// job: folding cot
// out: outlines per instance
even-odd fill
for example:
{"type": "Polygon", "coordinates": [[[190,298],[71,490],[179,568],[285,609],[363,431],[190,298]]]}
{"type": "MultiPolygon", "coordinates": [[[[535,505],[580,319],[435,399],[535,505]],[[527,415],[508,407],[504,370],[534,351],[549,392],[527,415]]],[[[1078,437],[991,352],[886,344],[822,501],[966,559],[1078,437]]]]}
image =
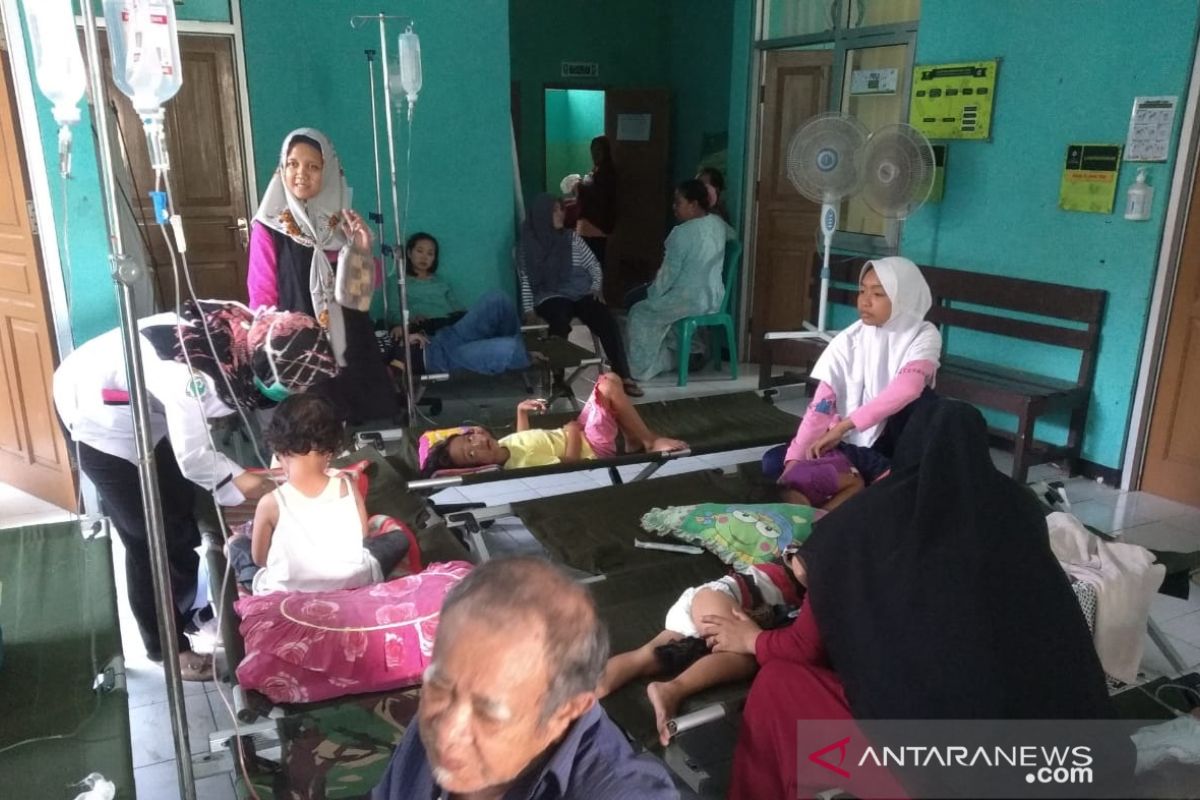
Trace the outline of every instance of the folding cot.
{"type": "Polygon", "coordinates": [[[69,785],[97,771],[116,784],[120,797],[132,796],[134,787],[128,703],[107,521],[90,521],[81,535],[81,522],[35,525],[0,531],[0,622],[4,643],[0,682],[0,795],[15,798],[42,798],[75,796],[69,785]]]}

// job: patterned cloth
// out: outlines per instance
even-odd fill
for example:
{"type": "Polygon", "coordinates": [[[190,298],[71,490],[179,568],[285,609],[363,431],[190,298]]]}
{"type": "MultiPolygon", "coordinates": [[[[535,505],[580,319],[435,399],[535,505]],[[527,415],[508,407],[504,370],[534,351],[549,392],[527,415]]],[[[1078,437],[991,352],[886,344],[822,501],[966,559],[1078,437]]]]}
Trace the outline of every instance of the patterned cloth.
{"type": "Polygon", "coordinates": [[[277,381],[293,392],[302,391],[337,372],[329,342],[313,318],[301,313],[266,311],[256,314],[241,304],[230,301],[188,301],[182,305],[178,325],[156,325],[142,328],[142,335],[151,342],[160,358],[190,365],[213,379],[213,387],[222,401],[231,408],[242,407],[257,408],[272,404],[256,388],[255,379],[267,385],[277,381]]]}
{"type": "Polygon", "coordinates": [[[673,536],[706,549],[731,566],[740,569],[778,559],[783,549],[791,542],[804,542],[811,532],[815,511],[812,507],[787,504],[705,504],[656,508],[642,516],[641,525],[644,530],[664,536],[673,536]]]}
{"type": "Polygon", "coordinates": [[[383,691],[417,684],[430,661],[440,608],[446,593],[469,573],[471,566],[464,562],[435,563],[421,573],[362,588],[318,593],[279,592],[240,599],[236,604],[247,653],[237,669],[238,682],[247,689],[255,689],[277,703],[305,703],[348,695],[383,691]]]}

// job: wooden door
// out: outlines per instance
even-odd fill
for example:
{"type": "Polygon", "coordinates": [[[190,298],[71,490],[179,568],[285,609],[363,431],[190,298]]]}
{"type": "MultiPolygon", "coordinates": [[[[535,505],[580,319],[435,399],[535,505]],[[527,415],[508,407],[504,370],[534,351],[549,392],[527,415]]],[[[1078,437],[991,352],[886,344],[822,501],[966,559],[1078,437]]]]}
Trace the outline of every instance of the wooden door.
{"type": "Polygon", "coordinates": [[[618,172],[618,208],[615,228],[607,243],[605,271],[605,294],[610,303],[620,302],[628,288],[652,280],[661,263],[671,208],[671,189],[668,176],[670,97],[668,90],[652,89],[607,89],[605,99],[605,134],[612,144],[613,159],[618,172]]]}
{"type": "MultiPolygon", "coordinates": [[[[171,181],[176,210],[183,218],[192,279],[198,297],[247,301],[246,270],[246,228],[250,215],[247,205],[246,174],[232,38],[220,36],[186,35],[180,37],[183,84],[178,94],[165,105],[171,181]]],[[[128,98],[114,88],[108,63],[107,41],[101,39],[107,89],[124,140],[126,158],[132,178],[134,212],[152,258],[159,309],[174,308],[174,281],[170,258],[148,195],[155,182],[140,121],[128,98]]],[[[183,298],[188,297],[186,285],[181,288],[183,298]]]]}
{"type": "Polygon", "coordinates": [[[54,340],[45,287],[28,203],[30,194],[24,163],[7,53],[1,59],[4,79],[0,83],[0,220],[0,480],[61,507],[75,510],[75,483],[64,437],[53,405],[52,378],[56,364],[54,340]]]}
{"type": "Polygon", "coordinates": [[[758,360],[764,332],[799,329],[810,314],[810,269],[819,241],[819,206],[797,193],[786,174],[786,152],[791,135],[810,117],[827,110],[832,51],[774,51],[767,52],[760,124],[760,166],[756,192],[756,216],[751,315],[751,360],[758,360]]]}
{"type": "Polygon", "coordinates": [[[1152,411],[1141,486],[1142,490],[1200,507],[1200,427],[1194,415],[1200,406],[1200,179],[1194,184],[1167,329],[1166,340],[1152,411]]]}

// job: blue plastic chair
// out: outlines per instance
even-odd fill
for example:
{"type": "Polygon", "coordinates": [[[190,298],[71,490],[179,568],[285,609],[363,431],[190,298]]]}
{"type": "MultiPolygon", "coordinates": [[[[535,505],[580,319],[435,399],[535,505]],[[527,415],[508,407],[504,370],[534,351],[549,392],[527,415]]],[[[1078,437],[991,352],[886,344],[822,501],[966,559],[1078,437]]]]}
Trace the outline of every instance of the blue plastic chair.
{"type": "MultiPolygon", "coordinates": [[[[723,327],[725,332],[725,344],[729,351],[731,379],[738,379],[738,355],[734,322],[730,309],[737,307],[735,300],[738,283],[738,265],[742,250],[742,244],[736,240],[727,240],[725,247],[723,272],[725,293],[720,309],[714,313],[683,318],[675,323],[679,349],[678,386],[687,386],[691,343],[694,333],[699,328],[723,327]]],[[[715,336],[710,336],[709,361],[721,369],[721,348],[715,336]]]]}

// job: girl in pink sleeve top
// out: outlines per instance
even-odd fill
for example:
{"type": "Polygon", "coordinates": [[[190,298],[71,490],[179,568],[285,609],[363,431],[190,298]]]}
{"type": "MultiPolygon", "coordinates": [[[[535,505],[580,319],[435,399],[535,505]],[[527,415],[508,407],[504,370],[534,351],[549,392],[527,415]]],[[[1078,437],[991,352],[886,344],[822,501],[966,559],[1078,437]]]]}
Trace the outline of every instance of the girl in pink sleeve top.
{"type": "Polygon", "coordinates": [[[865,262],[861,274],[857,305],[860,320],[837,334],[818,360],[811,375],[821,381],[794,438],[781,455],[778,447],[764,455],[764,472],[802,494],[798,499],[827,507],[841,501],[863,485],[856,477],[862,459],[879,462],[883,457],[860,451],[877,444],[889,418],[909,405],[934,383],[942,342],[936,327],[923,320],[932,303],[930,289],[914,262],[897,256],[865,262]]]}

